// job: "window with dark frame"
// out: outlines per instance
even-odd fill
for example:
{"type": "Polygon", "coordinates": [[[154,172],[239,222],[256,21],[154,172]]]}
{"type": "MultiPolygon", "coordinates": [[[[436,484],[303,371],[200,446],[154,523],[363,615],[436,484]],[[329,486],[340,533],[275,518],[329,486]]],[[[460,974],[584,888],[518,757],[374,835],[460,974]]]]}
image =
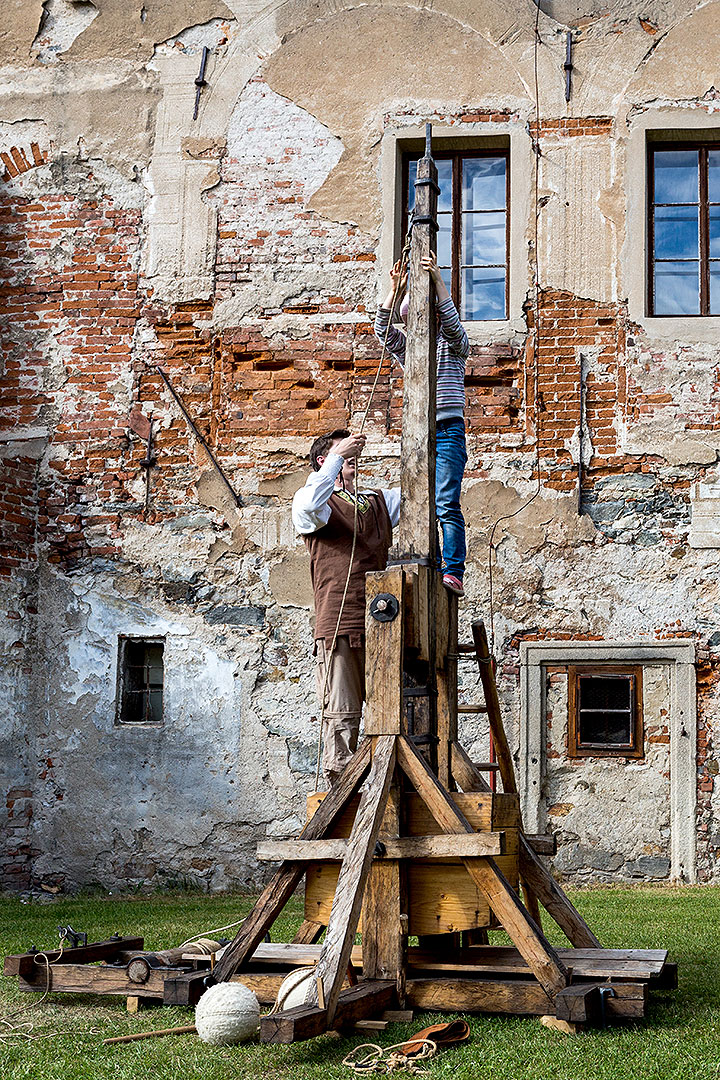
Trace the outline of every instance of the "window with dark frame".
{"type": "Polygon", "coordinates": [[[616,668],[602,667],[569,666],[568,671],[568,753],[570,757],[620,756],[638,758],[644,757],[644,738],[642,708],[642,666],[616,668]]]}
{"type": "MultiPolygon", "coordinates": [[[[441,152],[434,155],[438,171],[438,265],[462,321],[501,320],[508,318],[509,240],[509,150],[488,150],[441,152]]],[[[409,215],[414,205],[414,184],[419,153],[407,153],[403,159],[403,236],[407,229],[409,215]]]]}
{"type": "Polygon", "coordinates": [[[648,234],[649,238],[648,299],[648,314],[652,316],[705,316],[720,315],[720,144],[683,142],[649,142],[648,147],[648,234]]]}
{"type": "Polygon", "coordinates": [[[116,719],[119,724],[161,724],[163,717],[164,667],[164,641],[160,638],[142,638],[121,636],[118,641],[118,686],[116,719]]]}

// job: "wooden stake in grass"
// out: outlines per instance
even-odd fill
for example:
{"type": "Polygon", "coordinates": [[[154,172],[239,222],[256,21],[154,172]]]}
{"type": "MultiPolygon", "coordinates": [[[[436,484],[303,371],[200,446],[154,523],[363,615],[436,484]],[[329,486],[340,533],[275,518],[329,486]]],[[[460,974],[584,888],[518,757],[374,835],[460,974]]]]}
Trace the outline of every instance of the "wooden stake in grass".
{"type": "Polygon", "coordinates": [[[107,1045],[132,1042],[144,1039],[175,1034],[197,1033],[196,1025],[186,1025],[173,1028],[160,1029],[123,1036],[110,1038],[103,1040],[103,1045],[107,1045]]]}

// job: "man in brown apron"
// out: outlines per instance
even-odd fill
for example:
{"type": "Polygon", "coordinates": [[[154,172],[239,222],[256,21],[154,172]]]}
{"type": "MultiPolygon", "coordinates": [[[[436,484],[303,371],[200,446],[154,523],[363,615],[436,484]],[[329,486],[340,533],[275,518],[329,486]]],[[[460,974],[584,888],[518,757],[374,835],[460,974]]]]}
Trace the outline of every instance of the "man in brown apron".
{"type": "Polygon", "coordinates": [[[310,553],[315,609],[316,686],[324,716],[322,765],[327,782],[332,784],[356,749],[365,690],[365,573],[385,568],[392,539],[392,529],[399,519],[400,489],[356,491],[356,460],[365,446],[365,437],[340,428],[315,440],[309,453],[314,471],[293,498],[292,515],[296,530],[303,538],[310,553]],[[348,575],[354,530],[357,537],[349,580],[348,575]]]}

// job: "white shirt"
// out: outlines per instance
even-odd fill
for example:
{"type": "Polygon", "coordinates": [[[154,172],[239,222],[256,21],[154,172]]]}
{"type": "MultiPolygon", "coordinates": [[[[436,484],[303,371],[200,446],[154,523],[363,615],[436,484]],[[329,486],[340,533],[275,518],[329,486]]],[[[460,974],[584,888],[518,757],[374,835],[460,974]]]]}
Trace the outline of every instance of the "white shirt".
{"type": "MultiPolygon", "coordinates": [[[[344,458],[334,453],[329,453],[320,469],[311,473],[304,486],[295,493],[292,505],[292,518],[297,534],[307,535],[319,530],[328,523],[331,515],[329,500],[336,488],[335,484],[344,464],[344,458]]],[[[397,525],[399,518],[401,493],[399,488],[381,490],[393,528],[397,525]]],[[[365,490],[361,494],[373,494],[372,490],[365,490]]]]}

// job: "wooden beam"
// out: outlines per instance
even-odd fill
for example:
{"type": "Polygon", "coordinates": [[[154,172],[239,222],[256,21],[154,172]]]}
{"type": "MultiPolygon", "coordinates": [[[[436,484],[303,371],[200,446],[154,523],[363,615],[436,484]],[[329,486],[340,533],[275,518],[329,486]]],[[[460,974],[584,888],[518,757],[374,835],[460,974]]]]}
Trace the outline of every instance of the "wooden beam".
{"type": "MultiPolygon", "coordinates": [[[[568,983],[569,975],[554,949],[545,937],[541,929],[530,916],[498,867],[491,858],[463,859],[463,864],[474,881],[485,896],[490,906],[539,981],[549,993],[556,992],[568,983]]],[[[402,737],[397,746],[399,764],[423,799],[444,832],[470,832],[473,828],[460,812],[412,745],[402,737]]]]}
{"type": "Polygon", "coordinates": [[[422,257],[436,252],[437,208],[437,170],[430,153],[428,131],[425,156],[418,161],[414,211],[415,221],[412,232],[409,272],[409,307],[407,321],[407,339],[405,359],[401,454],[402,498],[396,545],[401,557],[411,562],[416,555],[434,564],[436,552],[435,489],[436,381],[437,371],[435,309],[434,289],[428,274],[421,266],[422,257]]]}
{"type": "Polygon", "coordinates": [[[404,1005],[404,1000],[408,939],[408,903],[406,870],[393,850],[401,824],[401,793],[396,780],[390,789],[376,847],[376,855],[373,859],[367,881],[362,908],[362,943],[363,953],[362,968],[365,979],[393,980],[396,985],[399,1005],[404,1005]],[[384,851],[383,857],[377,857],[377,849],[381,847],[384,851]]]}
{"type": "MultiPolygon", "coordinates": [[[[408,859],[452,858],[504,855],[505,851],[505,832],[499,831],[455,835],[441,834],[429,836],[408,836],[389,838],[380,838],[383,850],[375,853],[374,860],[376,864],[389,860],[408,859]]],[[[258,845],[257,858],[261,861],[342,861],[347,853],[348,841],[343,839],[328,839],[316,841],[290,840],[266,841],[258,845]]]]}
{"type": "Polygon", "coordinates": [[[364,786],[349,841],[347,854],[341,866],[338,883],[319,962],[316,969],[317,976],[322,982],[329,1024],[333,1022],[339,994],[348,966],[361,912],[364,891],[384,813],[396,763],[396,736],[379,736],[373,739],[372,764],[368,778],[364,786]]]}
{"type": "MultiPolygon", "coordinates": [[[[325,928],[323,924],[310,920],[304,919],[301,925],[293,938],[293,944],[302,945],[313,945],[318,942],[323,933],[325,928]]],[[[283,859],[288,858],[283,855],[283,859]]],[[[305,841],[311,843],[313,841],[305,841]]]]}
{"type": "MultiPolygon", "coordinates": [[[[64,964],[83,964],[113,959],[119,952],[126,950],[137,951],[143,949],[144,941],[143,937],[132,937],[122,938],[116,937],[105,941],[93,943],[85,946],[69,947],[63,950],[49,950],[44,953],[51,965],[64,964]]],[[[36,953],[28,953],[6,956],[4,960],[4,975],[9,976],[17,976],[30,977],[37,970],[42,972],[45,979],[45,966],[44,961],[35,962],[36,953]]]]}
{"type": "Polygon", "coordinates": [[[488,713],[488,717],[501,776],[505,792],[517,792],[512,756],[509,749],[502,719],[493,666],[494,660],[490,654],[484,622],[476,621],[472,623],[472,631],[478,662],[478,666],[488,713]]]}
{"type": "MultiPolygon", "coordinates": [[[[273,879],[264,890],[251,912],[242,924],[233,941],[215,966],[214,975],[217,982],[226,981],[252,953],[293,893],[304,872],[304,863],[287,863],[282,865],[273,879]]],[[[309,840],[322,838],[357,790],[369,766],[371,749],[369,740],[364,740],[328,794],[304,828],[301,836],[309,840]]]]}
{"type": "Polygon", "coordinates": [[[352,1025],[357,1021],[381,1013],[393,1003],[395,995],[395,985],[393,981],[361,981],[354,987],[343,990],[338,997],[334,1019],[329,1018],[327,1009],[321,1009],[316,1005],[305,1005],[261,1017],[260,1036],[261,1042],[286,1044],[314,1037],[323,1033],[331,1027],[335,1029],[352,1025]]]}
{"type": "Polygon", "coordinates": [[[364,729],[366,736],[400,734],[403,709],[403,644],[405,575],[401,567],[366,574],[366,665],[365,669],[366,707],[364,719],[364,729]],[[373,604],[382,593],[395,598],[399,605],[398,615],[390,621],[377,620],[372,614],[373,604]]]}
{"type": "Polygon", "coordinates": [[[519,838],[519,868],[521,877],[529,886],[550,915],[565,933],[568,939],[575,947],[600,948],[601,943],[536,854],[527,838],[521,834],[519,838]]]}
{"type": "MultiPolygon", "coordinates": [[[[536,981],[481,979],[446,979],[409,978],[407,985],[407,1004],[413,1008],[450,1012],[493,1013],[519,1015],[546,1015],[555,1013],[555,995],[548,995],[536,981]]],[[[612,984],[616,996],[606,998],[606,1014],[608,1018],[642,1018],[645,1014],[648,996],[646,983],[612,984]]]]}
{"type": "Polygon", "coordinates": [[[484,778],[476,769],[473,763],[464,749],[458,742],[454,742],[451,748],[451,758],[450,763],[452,776],[462,792],[468,793],[476,791],[491,792],[490,786],[484,778]]]}
{"type": "Polygon", "coordinates": [[[438,779],[448,791],[453,789],[451,762],[452,746],[458,737],[457,674],[458,598],[443,587],[441,575],[435,574],[437,624],[439,629],[437,637],[436,662],[437,695],[438,779]]]}
{"type": "MultiPolygon", "coordinates": [[[[519,867],[521,876],[541,903],[567,936],[568,940],[576,947],[599,948],[602,944],[559,886],[533,849],[532,841],[521,833],[519,839],[519,867]]],[[[486,791],[488,786],[484,779],[475,769],[468,756],[460,745],[456,743],[453,748],[451,761],[455,777],[462,790],[468,792],[473,790],[486,791]]]]}

